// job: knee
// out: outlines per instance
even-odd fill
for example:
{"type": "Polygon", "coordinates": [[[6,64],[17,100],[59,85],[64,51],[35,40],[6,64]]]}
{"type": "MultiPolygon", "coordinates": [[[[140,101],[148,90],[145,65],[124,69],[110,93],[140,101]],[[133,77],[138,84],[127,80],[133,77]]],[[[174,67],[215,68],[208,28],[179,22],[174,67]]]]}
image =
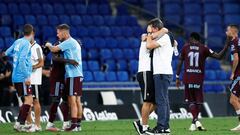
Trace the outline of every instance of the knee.
{"type": "Polygon", "coordinates": [[[41,109],[41,106],[38,100],[37,100],[35,101],[34,102],[34,107],[38,109],[41,109]]]}
{"type": "Polygon", "coordinates": [[[235,97],[234,99],[231,95],[229,102],[230,102],[230,104],[234,105],[236,102],[235,97]]]}
{"type": "Polygon", "coordinates": [[[70,99],[69,102],[70,106],[76,106],[77,104],[77,103],[73,101],[75,100],[70,99]]]}

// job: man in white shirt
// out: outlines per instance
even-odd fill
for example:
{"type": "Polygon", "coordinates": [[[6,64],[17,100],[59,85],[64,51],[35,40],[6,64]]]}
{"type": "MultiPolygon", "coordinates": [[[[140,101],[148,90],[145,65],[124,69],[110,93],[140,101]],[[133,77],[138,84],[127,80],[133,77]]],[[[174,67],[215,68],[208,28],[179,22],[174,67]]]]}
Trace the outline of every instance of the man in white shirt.
{"type": "MultiPolygon", "coordinates": [[[[42,129],[40,124],[41,108],[39,100],[39,92],[41,87],[42,81],[42,67],[44,66],[44,62],[42,49],[40,45],[35,42],[34,37],[33,37],[31,41],[30,40],[31,46],[31,53],[32,71],[30,79],[31,81],[31,86],[33,94],[33,104],[35,116],[35,125],[33,128],[37,131],[41,131],[42,129]]],[[[28,117],[28,122],[32,123],[31,122],[31,112],[28,117]]],[[[35,31],[34,32],[35,34],[35,31]]]]}
{"type": "MultiPolygon", "coordinates": [[[[152,50],[147,49],[147,44],[146,42],[147,34],[143,34],[142,36],[142,40],[139,51],[139,61],[138,68],[137,79],[139,83],[141,90],[143,101],[142,110],[141,108],[142,117],[142,121],[138,120],[133,122],[133,124],[135,128],[139,135],[145,134],[147,130],[151,130],[150,129],[148,124],[149,116],[156,108],[155,101],[155,93],[153,76],[152,65],[152,56],[150,56],[150,51],[152,50]]],[[[160,31],[153,35],[152,34],[153,38],[158,38],[162,36],[167,33],[168,33],[168,29],[164,28],[160,30],[160,31]]]]}
{"type": "Polygon", "coordinates": [[[156,33],[158,31],[162,28],[163,28],[163,24],[161,20],[157,18],[151,20],[148,24],[147,49],[154,49],[153,54],[153,75],[155,90],[155,100],[156,102],[158,119],[156,128],[150,131],[147,131],[147,134],[154,135],[156,135],[164,133],[170,133],[169,121],[170,115],[170,110],[168,94],[168,88],[172,79],[172,76],[173,72],[171,63],[172,63],[173,50],[173,46],[171,42],[171,40],[168,34],[163,35],[162,37],[156,40],[152,40],[152,33],[156,33]]]}

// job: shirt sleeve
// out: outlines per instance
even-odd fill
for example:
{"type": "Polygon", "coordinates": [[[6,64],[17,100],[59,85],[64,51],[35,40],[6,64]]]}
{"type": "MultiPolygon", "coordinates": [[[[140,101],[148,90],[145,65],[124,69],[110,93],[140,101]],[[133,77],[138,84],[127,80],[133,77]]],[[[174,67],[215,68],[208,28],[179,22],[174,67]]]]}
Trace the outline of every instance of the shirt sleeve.
{"type": "Polygon", "coordinates": [[[19,53],[18,60],[18,68],[22,70],[21,71],[25,79],[29,78],[31,74],[31,55],[30,44],[28,44],[27,42],[22,45],[21,46],[21,53],[19,53]]]}
{"type": "Polygon", "coordinates": [[[62,50],[60,51],[64,51],[72,48],[72,44],[68,44],[65,42],[63,42],[58,45],[58,47],[62,50]]]}
{"type": "Polygon", "coordinates": [[[6,50],[5,55],[8,56],[12,57],[13,55],[14,48],[16,43],[16,41],[6,50]]]}
{"type": "Polygon", "coordinates": [[[234,41],[231,47],[232,53],[233,54],[238,53],[239,52],[238,47],[238,42],[234,41]]]}
{"type": "Polygon", "coordinates": [[[36,46],[34,58],[37,60],[42,59],[43,59],[43,52],[41,47],[39,45],[37,48],[36,46]]]}
{"type": "Polygon", "coordinates": [[[31,48],[31,59],[36,60],[37,60],[37,56],[36,49],[34,46],[31,48]]]}

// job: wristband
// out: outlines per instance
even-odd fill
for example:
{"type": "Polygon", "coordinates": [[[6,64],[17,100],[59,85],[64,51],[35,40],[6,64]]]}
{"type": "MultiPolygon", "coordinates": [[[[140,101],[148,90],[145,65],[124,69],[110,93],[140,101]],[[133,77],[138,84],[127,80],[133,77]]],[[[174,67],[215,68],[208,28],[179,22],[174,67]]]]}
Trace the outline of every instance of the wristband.
{"type": "Polygon", "coordinates": [[[176,79],[179,79],[180,78],[179,75],[176,75],[176,79]]]}

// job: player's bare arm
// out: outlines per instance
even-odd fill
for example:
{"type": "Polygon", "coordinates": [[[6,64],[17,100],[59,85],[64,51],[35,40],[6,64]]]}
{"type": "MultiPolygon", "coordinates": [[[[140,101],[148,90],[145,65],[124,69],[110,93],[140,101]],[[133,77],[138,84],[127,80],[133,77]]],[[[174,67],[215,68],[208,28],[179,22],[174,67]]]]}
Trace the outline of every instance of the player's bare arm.
{"type": "Polygon", "coordinates": [[[233,80],[234,80],[234,74],[237,68],[239,60],[239,56],[238,53],[234,53],[233,55],[233,59],[232,72],[230,79],[233,80]]]}
{"type": "Polygon", "coordinates": [[[152,35],[152,39],[157,39],[163,36],[163,35],[168,33],[169,32],[167,28],[163,27],[165,28],[163,28],[157,32],[153,33],[152,33],[151,37],[152,35]]]}
{"type": "Polygon", "coordinates": [[[38,58],[38,63],[32,66],[33,70],[34,69],[40,68],[44,66],[44,61],[41,57],[39,60],[38,58]]]}
{"type": "Polygon", "coordinates": [[[181,86],[180,78],[180,76],[179,78],[181,70],[183,64],[183,60],[180,55],[180,58],[178,62],[176,74],[176,86],[179,90],[180,84],[181,86]]]}
{"type": "Polygon", "coordinates": [[[148,49],[152,49],[160,47],[160,43],[159,45],[155,40],[153,40],[151,35],[148,35],[147,38],[147,47],[148,49]]]}
{"type": "Polygon", "coordinates": [[[219,59],[219,60],[223,58],[225,55],[227,51],[230,44],[231,38],[229,37],[227,37],[224,47],[219,53],[213,52],[215,53],[212,53],[210,57],[217,59],[219,59]]]}
{"type": "Polygon", "coordinates": [[[48,47],[51,52],[59,52],[61,50],[58,46],[54,46],[50,43],[48,42],[44,45],[47,47],[48,47]]]}
{"type": "Polygon", "coordinates": [[[52,60],[58,62],[66,64],[70,64],[76,66],[78,66],[80,64],[74,60],[68,59],[66,59],[59,57],[55,54],[53,54],[53,56],[52,60]]]}
{"type": "MultiPolygon", "coordinates": [[[[151,34],[152,38],[153,39],[157,39],[161,37],[165,34],[169,32],[167,28],[163,27],[165,28],[163,28],[159,31],[155,33],[153,33],[151,34]]],[[[145,32],[143,35],[142,33],[141,39],[142,41],[146,41],[147,40],[147,36],[148,36],[145,32]]]]}

